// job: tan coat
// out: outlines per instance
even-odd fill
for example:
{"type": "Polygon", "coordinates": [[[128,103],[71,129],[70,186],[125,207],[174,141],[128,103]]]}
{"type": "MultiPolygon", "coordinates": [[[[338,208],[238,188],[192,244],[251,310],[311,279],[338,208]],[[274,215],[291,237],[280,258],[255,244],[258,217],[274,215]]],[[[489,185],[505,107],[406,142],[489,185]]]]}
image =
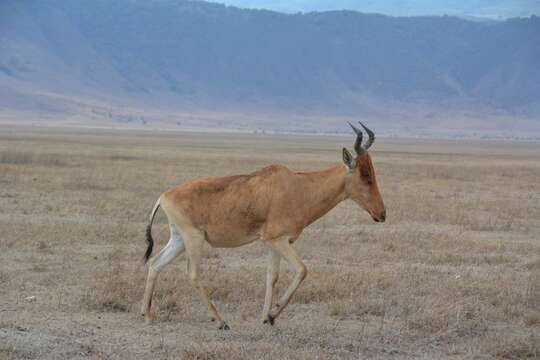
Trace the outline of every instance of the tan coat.
{"type": "MultiPolygon", "coordinates": [[[[171,239],[165,248],[151,261],[142,313],[150,319],[150,306],[156,275],[164,266],[185,249],[189,258],[189,272],[192,280],[221,328],[227,327],[199,281],[201,248],[205,241],[214,247],[232,248],[244,245],[259,239],[266,243],[271,250],[268,267],[267,286],[263,316],[265,322],[272,323],[289,301],[294,292],[307,274],[307,269],[290,244],[296,240],[305,227],[324,215],[342,201],[348,199],[355,201],[371,215],[375,221],[385,221],[385,207],[379,192],[370,155],[366,152],[353,159],[344,148],[344,163],[325,170],[313,172],[294,172],[283,166],[271,165],[249,174],[223,177],[213,177],[192,181],[171,189],[162,194],[152,212],[151,220],[160,206],[167,215],[171,228],[171,239]],[[297,271],[297,276],[278,303],[275,312],[270,311],[273,295],[273,287],[277,279],[281,256],[290,262],[297,271]]],[[[147,234],[149,238],[149,250],[146,257],[152,252],[151,221],[147,234]]]]}

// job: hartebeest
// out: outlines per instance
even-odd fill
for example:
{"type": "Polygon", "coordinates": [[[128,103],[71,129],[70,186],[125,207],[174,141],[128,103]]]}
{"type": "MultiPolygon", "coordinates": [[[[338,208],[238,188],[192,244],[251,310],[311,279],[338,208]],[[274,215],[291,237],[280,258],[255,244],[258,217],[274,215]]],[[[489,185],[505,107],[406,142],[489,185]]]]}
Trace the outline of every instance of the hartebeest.
{"type": "Polygon", "coordinates": [[[225,248],[239,247],[259,239],[270,249],[267,270],[265,299],[262,322],[272,324],[285,307],[307,274],[306,267],[291,245],[306,227],[325,214],[345,199],[351,199],[370,214],[376,222],[384,222],[386,215],[385,207],[379,191],[370,155],[367,151],[374,141],[374,133],[360,123],[370,137],[362,147],[362,131],[349,123],[357,135],[354,147],[356,155],[355,159],[345,147],[342,151],[343,163],[322,171],[310,172],[293,172],[281,165],[271,165],[249,174],[223,177],[213,177],[191,181],[167,191],[160,196],[151,213],[146,235],[148,245],[145,255],[146,261],[151,256],[153,245],[151,227],[156,212],[160,206],[167,216],[170,229],[170,238],[166,246],[150,262],[142,308],[142,312],[147,320],[151,319],[150,311],[153,291],[158,273],[170,262],[182,252],[187,251],[189,277],[221,329],[229,329],[211,301],[200,280],[200,266],[203,243],[208,242],[212,247],[225,248]],[[295,268],[296,276],[272,311],[271,309],[275,285],[278,279],[281,256],[295,268]]]}

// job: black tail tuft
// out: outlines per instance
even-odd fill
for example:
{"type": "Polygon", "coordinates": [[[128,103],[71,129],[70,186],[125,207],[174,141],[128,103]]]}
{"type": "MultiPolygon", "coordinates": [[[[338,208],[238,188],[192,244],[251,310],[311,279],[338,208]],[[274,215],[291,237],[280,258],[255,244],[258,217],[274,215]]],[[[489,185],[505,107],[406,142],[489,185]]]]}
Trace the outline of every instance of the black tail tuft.
{"type": "Polygon", "coordinates": [[[151,223],[147,225],[146,230],[146,235],[147,247],[146,251],[144,255],[144,262],[146,263],[151,255],[152,254],[154,242],[152,236],[151,227],[152,229],[152,225],[151,223]]]}
{"type": "Polygon", "coordinates": [[[160,199],[158,199],[151,212],[149,222],[146,228],[146,235],[147,249],[144,256],[144,262],[146,263],[151,255],[152,253],[154,243],[151,230],[152,228],[152,224],[156,213],[160,206],[160,199]]]}

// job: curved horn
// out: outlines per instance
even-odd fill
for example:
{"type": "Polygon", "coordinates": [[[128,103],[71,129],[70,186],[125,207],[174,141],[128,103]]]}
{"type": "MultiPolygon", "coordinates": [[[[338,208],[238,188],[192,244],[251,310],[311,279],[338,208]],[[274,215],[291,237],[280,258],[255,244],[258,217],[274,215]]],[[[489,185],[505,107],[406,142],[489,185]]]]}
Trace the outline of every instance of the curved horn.
{"type": "Polygon", "coordinates": [[[355,141],[354,148],[357,155],[363,154],[364,150],[361,145],[363,137],[363,134],[361,130],[357,128],[349,122],[348,122],[351,127],[354,131],[357,136],[356,140],[355,141]]]}
{"type": "Polygon", "coordinates": [[[364,149],[367,150],[370,148],[373,143],[375,139],[375,134],[361,122],[359,120],[359,124],[361,125],[368,135],[369,138],[368,139],[364,146],[364,149]]]}

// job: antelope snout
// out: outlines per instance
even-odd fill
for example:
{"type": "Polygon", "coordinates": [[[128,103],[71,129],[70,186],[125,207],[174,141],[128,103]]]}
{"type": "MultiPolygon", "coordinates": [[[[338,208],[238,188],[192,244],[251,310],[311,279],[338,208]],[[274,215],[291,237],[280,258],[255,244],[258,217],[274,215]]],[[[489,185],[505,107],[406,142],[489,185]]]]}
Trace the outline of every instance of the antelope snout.
{"type": "Polygon", "coordinates": [[[376,222],[385,222],[386,218],[386,211],[385,209],[377,216],[372,215],[373,220],[376,222]]]}

